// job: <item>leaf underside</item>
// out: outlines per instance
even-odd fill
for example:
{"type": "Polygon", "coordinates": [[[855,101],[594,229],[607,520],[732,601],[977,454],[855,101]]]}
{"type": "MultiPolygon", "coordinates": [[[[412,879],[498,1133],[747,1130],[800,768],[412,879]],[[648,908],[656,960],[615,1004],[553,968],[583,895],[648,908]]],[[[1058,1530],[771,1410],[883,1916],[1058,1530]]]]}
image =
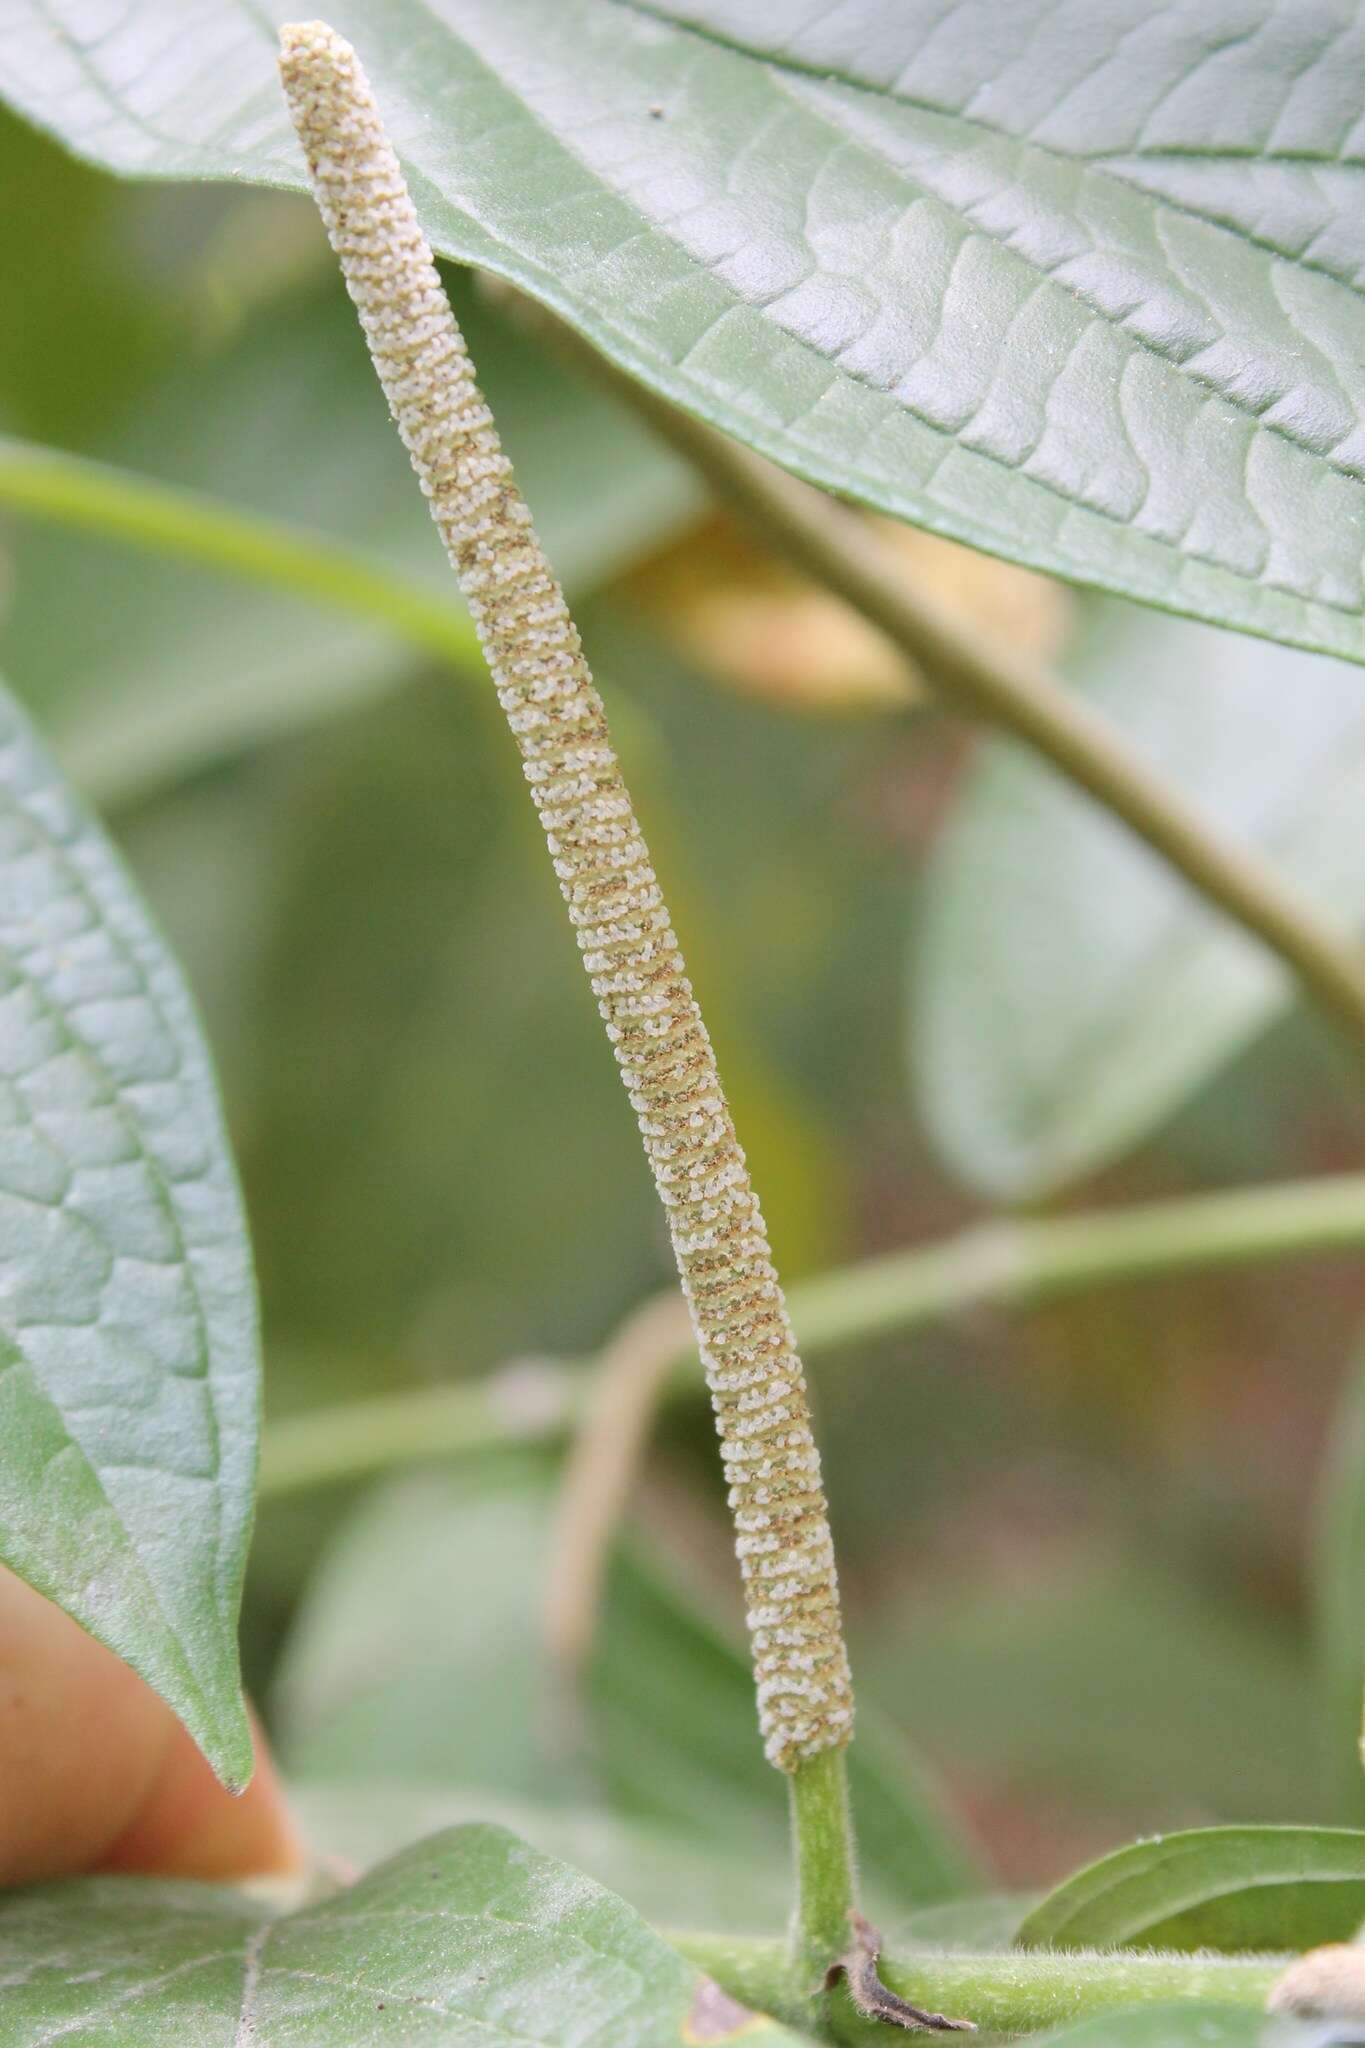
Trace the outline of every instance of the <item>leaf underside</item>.
{"type": "MultiPolygon", "coordinates": [[[[641,380],[815,481],[986,549],[1207,620],[1362,660],[1365,351],[1359,346],[1365,219],[1359,80],[1365,73],[1365,24],[1340,10],[1187,0],[1137,10],[1126,0],[988,0],[945,10],[938,0],[862,0],[784,15],[778,37],[768,0],[346,0],[332,12],[368,67],[436,248],[503,274],[548,303],[641,380]]],[[[17,108],[88,158],[128,175],[303,182],[275,80],[273,30],[291,9],[247,0],[146,0],[84,21],[56,0],[10,0],[4,88],[17,108]]]]}
{"type": "Polygon", "coordinates": [[[209,1064],[185,988],[107,840],[67,790],[13,702],[0,690],[0,1336],[0,1559],[134,1667],[173,1705],[223,1778],[240,1785],[251,1775],[251,1742],[239,1694],[235,1628],[254,1487],[258,1409],[257,1313],[244,1221],[209,1064]]]}
{"type": "MultiPolygon", "coordinates": [[[[1077,1180],[1141,1142],[1294,1003],[1297,990],[1280,962],[1253,938],[1229,925],[1128,831],[1017,744],[993,739],[977,756],[930,862],[911,975],[913,1075],[920,1108],[947,1161],[968,1181],[1000,1197],[1033,1198],[1077,1180]]],[[[1344,929],[1365,918],[1365,703],[1353,668],[1277,647],[1247,645],[1189,623],[1097,602],[1072,669],[1078,686],[1150,762],[1238,840],[1256,846],[1344,929]]]]}
{"type": "Polygon", "coordinates": [[[0,1903],[0,1960],[6,2048],[35,2048],[59,2038],[77,2048],[254,2048],[369,2048],[388,2043],[439,2048],[676,2048],[680,2042],[752,2042],[764,2048],[797,2048],[799,2036],[726,2000],[619,1899],[498,1827],[471,1824],[416,1844],[339,1895],[283,1916],[237,1892],[198,1885],[97,1877],[16,1894],[0,1903]]]}

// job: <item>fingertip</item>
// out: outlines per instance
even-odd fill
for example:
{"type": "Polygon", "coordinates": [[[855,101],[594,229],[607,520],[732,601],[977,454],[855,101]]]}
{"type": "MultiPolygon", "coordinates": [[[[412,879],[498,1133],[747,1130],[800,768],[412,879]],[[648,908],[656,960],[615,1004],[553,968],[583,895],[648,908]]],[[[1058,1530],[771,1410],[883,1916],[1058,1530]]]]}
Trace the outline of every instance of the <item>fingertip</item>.
{"type": "Polygon", "coordinates": [[[277,1768],[254,1714],[252,1722],[256,1761],[254,1774],[244,1791],[235,1794],[221,1784],[187,1733],[177,1725],[144,1805],[101,1860],[100,1869],[217,1881],[299,1874],[307,1864],[305,1844],[289,1808],[277,1768]]]}

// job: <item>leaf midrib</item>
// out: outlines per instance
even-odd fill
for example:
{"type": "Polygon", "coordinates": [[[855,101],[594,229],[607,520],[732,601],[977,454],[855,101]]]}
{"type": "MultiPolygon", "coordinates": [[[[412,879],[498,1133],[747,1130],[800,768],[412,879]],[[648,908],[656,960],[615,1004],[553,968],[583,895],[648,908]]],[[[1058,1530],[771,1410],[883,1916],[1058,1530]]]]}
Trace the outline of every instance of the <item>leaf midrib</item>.
{"type": "MultiPolygon", "coordinates": [[[[772,72],[784,72],[820,83],[831,83],[882,102],[890,101],[918,112],[959,123],[986,138],[1025,145],[1058,162],[1084,164],[1128,189],[1137,189],[1109,166],[1118,160],[1135,158],[1146,161],[1197,160],[1317,165],[1365,173],[1365,158],[1337,157],[1294,151],[1264,151],[1249,146],[1203,150],[1195,147],[1149,147],[1139,143],[1127,150],[1063,151],[1029,133],[1016,134],[951,105],[913,95],[900,84],[882,87],[834,66],[824,67],[787,55],[778,56],[710,27],[682,20],[648,0],[609,0],[609,4],[736,56],[746,58],[772,72]]],[[[1289,267],[1325,277],[1356,297],[1365,297],[1365,287],[1328,266],[1289,253],[1252,231],[1231,227],[1216,217],[1162,193],[1158,202],[1172,211],[1262,251],[1289,267]]]]}
{"type": "Polygon", "coordinates": [[[64,1413],[44,1387],[30,1357],[19,1342],[12,1341],[13,1357],[6,1357],[0,1351],[0,1374],[19,1368],[29,1374],[40,1398],[46,1402],[62,1435],[62,1444],[45,1460],[38,1473],[39,1478],[68,1451],[74,1454],[90,1477],[126,1548],[130,1567],[160,1619],[165,1642],[169,1644],[176,1673],[187,1692],[195,1698],[206,1726],[218,1729],[221,1725],[217,1705],[190,1655],[184,1639],[167,1612],[160,1587],[151,1578],[139,1548],[104,1484],[103,1472],[66,1426],[64,1413]]]}
{"type": "MultiPolygon", "coordinates": [[[[921,98],[907,91],[901,78],[893,84],[879,84],[834,65],[822,66],[787,53],[779,56],[720,29],[680,19],[672,10],[647,0],[612,0],[612,4],[683,33],[771,66],[838,83],[927,112],[949,116],[1003,135],[1009,133],[981,122],[963,106],[921,98]]],[[[1139,140],[1126,150],[1056,152],[1081,161],[1101,161],[1107,156],[1207,156],[1214,160],[1249,157],[1259,161],[1320,163],[1365,169],[1365,157],[1332,156],[1317,152],[1230,146],[1204,150],[1192,145],[1147,145],[1139,140]]],[[[1232,36],[1207,55],[1216,57],[1250,37],[1232,36]]],[[[1034,141],[1033,135],[1022,130],[1016,139],[1034,141]]],[[[1093,73],[1070,85],[1071,93],[1093,73]]],[[[1121,47],[1130,31],[1125,31],[1115,48],[1121,47]]]]}

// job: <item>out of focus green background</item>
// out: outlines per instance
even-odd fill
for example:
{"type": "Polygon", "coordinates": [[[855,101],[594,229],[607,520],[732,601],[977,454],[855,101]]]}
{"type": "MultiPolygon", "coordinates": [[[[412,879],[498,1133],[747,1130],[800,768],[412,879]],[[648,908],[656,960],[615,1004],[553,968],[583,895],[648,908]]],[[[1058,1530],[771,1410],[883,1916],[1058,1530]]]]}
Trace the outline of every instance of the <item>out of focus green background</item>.
{"type": "MultiPolygon", "coordinates": [[[[491,691],[479,674],[444,672],[376,625],[56,526],[7,518],[0,536],[0,663],[110,824],[187,969],[216,1055],[250,1212],[264,1307],[268,1416],[453,1382],[588,1357],[671,1273],[661,1218],[491,691]]],[[[947,1233],[994,1209],[981,1119],[1032,1061],[1020,1145],[1045,1148],[1058,1103],[1105,1099],[1190,1025],[1205,1034],[1156,1110],[1122,1110],[1019,1195],[1036,1214],[1365,1165],[1365,1097],[1344,1056],[1280,994],[1241,990],[1242,958],[1190,968],[1205,938],[1173,884],[1069,814],[1053,878],[1019,858],[1039,826],[1008,758],[988,761],[836,607],[792,581],[714,511],[679,462],[463,277],[455,298],[544,537],[570,587],[727,1081],[785,1277],[793,1280],[947,1233]]],[[[1133,1833],[1221,1819],[1359,1820],[1347,1557],[1327,1589],[1311,1563],[1327,1458],[1350,1462],[1342,1414],[1365,1296],[1357,1259],[1346,1255],[1234,1275],[1114,1285],[1032,1313],[986,1311],[822,1355],[813,1371],[864,1719],[870,1862],[928,1899],[972,1881],[1038,1885],[1133,1833]],[[879,1786],[901,1773],[926,1846],[901,1860],[879,1786]]],[[[324,1835],[357,1856],[459,1802],[499,1801],[580,1831],[626,1823],[704,1853],[715,1828],[780,1851],[780,1788],[759,1764],[733,1638],[740,1611],[707,1412],[684,1392],[653,1436],[582,1725],[556,1720],[534,1644],[554,1454],[489,1452],[370,1489],[317,1487],[262,1502],[244,1624],[248,1676],[324,1835]]],[[[113,185],[8,121],[1,129],[0,430],[102,458],[349,538],[443,591],[447,574],[309,207],[278,196],[113,185]]],[[[919,542],[913,559],[998,629],[1084,669],[1209,798],[1278,848],[1324,815],[1328,781],[1365,751],[1365,719],[1327,664],[1204,632],[1191,665],[1180,628],[919,542]],[[1286,767],[1283,702],[1315,737],[1286,767]]]]}

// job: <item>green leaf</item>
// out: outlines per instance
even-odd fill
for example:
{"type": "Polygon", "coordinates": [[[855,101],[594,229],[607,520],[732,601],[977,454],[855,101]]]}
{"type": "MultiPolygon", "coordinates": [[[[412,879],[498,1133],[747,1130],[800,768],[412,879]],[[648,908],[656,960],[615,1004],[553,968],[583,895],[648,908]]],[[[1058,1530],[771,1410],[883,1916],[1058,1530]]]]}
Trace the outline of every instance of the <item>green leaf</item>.
{"type": "Polygon", "coordinates": [[[237,1685],[236,1626],[254,1483],[258,1414],[256,1307],[244,1221],[207,1057],[186,990],[107,840],[66,789],[12,701],[0,691],[0,1092],[5,1130],[0,1162],[0,1559],[134,1667],[174,1707],[223,1778],[242,1785],[251,1772],[251,1743],[237,1685]]]}
{"type": "Polygon", "coordinates": [[[676,2048],[680,2040],[751,2041],[773,2048],[796,2048],[799,2036],[720,1999],[708,1983],[621,1901],[563,1864],[540,1855],[502,1828],[468,1825],[414,1845],[343,1893],[283,1916],[239,1893],[203,1886],[130,1879],[87,1879],[11,1895],[0,1903],[0,1981],[4,1983],[6,2048],[37,2048],[58,2038],[78,2048],[277,2048],[379,2048],[382,2043],[433,2048],[676,2048]]]}
{"type": "MultiPolygon", "coordinates": [[[[281,1666],[277,1719],[285,1765],[303,1781],[407,1777],[553,1805],[603,1804],[725,1858],[776,1866],[786,1850],[783,1784],[761,1758],[748,1660],[633,1551],[623,1553],[614,1574],[579,1743],[545,1683],[538,1638],[553,1472],[543,1463],[509,1459],[410,1477],[377,1490],[355,1513],[315,1579],[281,1666]]],[[[972,1867],[908,1750],[894,1745],[868,1713],[849,1757],[864,1869],[880,1901],[929,1902],[969,1888],[972,1867]]],[[[759,1884],[736,1924],[767,1932],[770,1897],[759,1884]]]]}
{"type": "Polygon", "coordinates": [[[1092,1864],[1059,1886],[1023,1920],[1016,1939],[1025,1947],[1242,1951],[1289,1951],[1352,1938],[1365,1916],[1365,1831],[1307,1827],[1221,1827],[1177,1833],[1133,1845],[1092,1864]]]}
{"type": "Polygon", "coordinates": [[[1325,1459],[1314,1506],[1311,1587],[1327,1761],[1341,1796],[1343,1813],[1365,1814],[1365,1780],[1362,1776],[1362,1702],[1365,1697],[1365,1343],[1358,1343],[1346,1376],[1338,1409],[1327,1435],[1325,1459]]]}
{"type": "MultiPolygon", "coordinates": [[[[932,861],[913,963],[912,1067],[920,1109],[947,1161],[973,1185],[1016,1199],[1035,1197],[1092,1171],[1144,1138],[1295,999],[1284,967],[1260,945],[1215,914],[1124,828],[1015,744],[989,742],[968,779],[932,861]]],[[[1353,669],[1116,606],[1096,605],[1074,665],[1078,687],[1166,774],[1239,839],[1255,845],[1343,923],[1365,915],[1365,703],[1353,669]]]]}
{"type": "MultiPolygon", "coordinates": [[[[103,801],[119,800],[378,694],[431,658],[392,630],[270,586],[50,526],[20,524],[13,541],[15,594],[0,636],[6,659],[75,778],[103,801]]],[[[186,363],[147,395],[120,430],[97,437],[90,452],[139,474],[209,493],[230,511],[259,512],[342,542],[402,577],[402,587],[459,610],[458,591],[382,401],[339,280],[263,307],[225,346],[186,363]]],[[[555,364],[457,278],[455,302],[488,369],[488,387],[560,573],[577,589],[612,574],[691,514],[699,493],[681,467],[617,407],[555,364]]],[[[476,657],[469,687],[488,690],[476,657]]]]}
{"type": "MultiPolygon", "coordinates": [[[[763,1],[471,0],[458,8],[350,0],[339,19],[369,69],[436,247],[513,278],[654,388],[817,481],[990,550],[1174,609],[1360,659],[1365,475],[1358,282],[1365,268],[1359,165],[1350,153],[1359,36],[1328,11],[1188,0],[1138,21],[1120,0],[1086,8],[1083,27],[1047,0],[817,9],[776,29],[763,1]]],[[[179,0],[144,0],[82,37],[47,0],[21,0],[8,14],[6,87],[17,107],[88,157],[129,175],[301,182],[301,165],[273,79],[273,31],[287,7],[205,0],[187,27],[179,0]]]]}

